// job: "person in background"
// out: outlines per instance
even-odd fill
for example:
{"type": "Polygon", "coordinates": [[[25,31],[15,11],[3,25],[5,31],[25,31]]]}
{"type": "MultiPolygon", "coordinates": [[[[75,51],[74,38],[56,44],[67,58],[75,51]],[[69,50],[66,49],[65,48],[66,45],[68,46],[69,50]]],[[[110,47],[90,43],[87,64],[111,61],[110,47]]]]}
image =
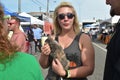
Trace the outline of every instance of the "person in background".
{"type": "Polygon", "coordinates": [[[38,62],[34,56],[27,54],[18,51],[18,46],[15,45],[11,43],[9,39],[8,38],[8,26],[7,21],[4,17],[3,6],[0,2],[0,80],[44,80],[41,70],[41,68],[38,62]]]}
{"type": "Polygon", "coordinates": [[[57,74],[58,75],[56,80],[60,80],[61,77],[64,80],[87,80],[87,77],[93,73],[94,69],[94,50],[93,45],[92,45],[90,37],[84,33],[81,32],[79,24],[77,17],[76,11],[75,10],[71,4],[67,2],[63,2],[57,7],[56,8],[54,12],[54,18],[53,20],[54,24],[55,38],[54,38],[61,46],[63,48],[68,60],[70,61],[69,69],[65,70],[60,62],[57,58],[52,61],[52,64],[49,63],[50,57],[49,58],[50,54],[51,50],[50,51],[50,47],[46,42],[44,45],[41,49],[42,50],[40,55],[39,62],[43,69],[44,68],[48,68],[49,66],[48,74],[46,78],[46,80],[50,80],[49,77],[51,70],[53,70],[55,74],[57,74]]]}
{"type": "MultiPolygon", "coordinates": [[[[120,80],[120,20],[119,20],[115,27],[115,30],[113,34],[114,34],[111,39],[107,46],[107,52],[105,66],[103,80],[120,80]]],[[[120,15],[120,0],[106,0],[106,4],[111,6],[110,13],[110,14],[113,18],[114,15],[120,15]]]]}
{"type": "Polygon", "coordinates": [[[41,53],[41,38],[43,30],[40,28],[39,28],[37,24],[35,24],[31,27],[33,27],[32,32],[33,30],[34,35],[35,47],[37,52],[37,47],[41,53]]]}
{"type": "Polygon", "coordinates": [[[53,28],[53,27],[52,23],[51,23],[47,21],[45,21],[45,23],[43,27],[44,33],[48,35],[51,35],[53,28]]]}
{"type": "Polygon", "coordinates": [[[27,36],[26,36],[24,32],[23,32],[19,29],[20,23],[20,19],[19,19],[15,16],[11,16],[11,18],[8,23],[9,23],[8,26],[9,31],[13,31],[12,38],[11,36],[10,41],[12,44],[16,44],[18,46],[18,50],[22,52],[28,52],[28,47],[26,43],[27,36]]]}
{"type": "Polygon", "coordinates": [[[30,25],[29,30],[28,28],[26,35],[27,33],[27,37],[29,42],[29,48],[28,53],[35,55],[35,47],[34,34],[30,25]]]}

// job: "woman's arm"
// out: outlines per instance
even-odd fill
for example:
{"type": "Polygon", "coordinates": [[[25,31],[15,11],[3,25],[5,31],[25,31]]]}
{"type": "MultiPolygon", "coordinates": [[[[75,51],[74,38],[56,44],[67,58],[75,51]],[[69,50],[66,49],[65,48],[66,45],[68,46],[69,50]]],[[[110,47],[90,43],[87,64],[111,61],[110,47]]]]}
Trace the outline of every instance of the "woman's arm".
{"type": "Polygon", "coordinates": [[[94,50],[91,40],[89,36],[85,34],[82,34],[80,38],[79,42],[81,53],[82,66],[78,67],[79,68],[71,69],[70,72],[71,76],[69,77],[86,77],[92,74],[94,70],[95,57],[94,50]]]}
{"type": "Polygon", "coordinates": [[[48,62],[50,51],[51,53],[49,45],[45,43],[45,45],[41,48],[41,52],[42,51],[40,55],[39,62],[42,68],[48,68],[49,66],[49,60],[48,62]]]}

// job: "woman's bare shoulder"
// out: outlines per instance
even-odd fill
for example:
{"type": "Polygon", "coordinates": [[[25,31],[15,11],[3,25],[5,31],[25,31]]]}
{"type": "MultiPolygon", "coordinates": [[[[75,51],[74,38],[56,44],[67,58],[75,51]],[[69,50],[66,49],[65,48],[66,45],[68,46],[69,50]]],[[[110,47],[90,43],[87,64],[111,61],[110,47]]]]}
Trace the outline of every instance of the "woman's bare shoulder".
{"type": "Polygon", "coordinates": [[[85,41],[91,41],[91,39],[89,35],[85,33],[82,33],[80,39],[80,40],[85,41]]]}

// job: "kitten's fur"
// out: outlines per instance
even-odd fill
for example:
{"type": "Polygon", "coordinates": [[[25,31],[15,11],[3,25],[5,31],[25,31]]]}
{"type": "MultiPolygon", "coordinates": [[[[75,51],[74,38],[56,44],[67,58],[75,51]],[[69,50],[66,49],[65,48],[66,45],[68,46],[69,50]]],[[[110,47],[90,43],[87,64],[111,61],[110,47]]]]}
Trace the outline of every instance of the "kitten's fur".
{"type": "MultiPolygon", "coordinates": [[[[63,49],[62,48],[58,43],[58,42],[54,40],[49,36],[47,40],[45,42],[49,44],[51,51],[49,59],[50,61],[50,65],[55,58],[56,58],[60,61],[63,66],[63,67],[66,71],[69,67],[69,61],[67,59],[63,49]]],[[[58,75],[56,74],[51,70],[49,72],[48,70],[48,74],[47,78],[49,78],[45,80],[59,80],[57,79],[58,75]]]]}

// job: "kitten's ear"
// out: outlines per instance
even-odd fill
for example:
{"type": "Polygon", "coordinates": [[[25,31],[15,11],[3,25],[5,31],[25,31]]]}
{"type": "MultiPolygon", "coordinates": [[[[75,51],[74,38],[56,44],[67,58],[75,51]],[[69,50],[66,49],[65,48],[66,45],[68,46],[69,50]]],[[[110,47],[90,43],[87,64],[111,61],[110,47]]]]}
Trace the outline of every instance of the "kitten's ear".
{"type": "Polygon", "coordinates": [[[51,37],[52,36],[48,36],[49,40],[51,37]]]}
{"type": "Polygon", "coordinates": [[[50,37],[52,36],[48,36],[46,40],[45,41],[45,42],[50,43],[52,43],[50,42],[54,40],[50,37]]]}
{"type": "Polygon", "coordinates": [[[49,34],[48,39],[53,40],[54,40],[53,36],[50,36],[49,34]]]}

